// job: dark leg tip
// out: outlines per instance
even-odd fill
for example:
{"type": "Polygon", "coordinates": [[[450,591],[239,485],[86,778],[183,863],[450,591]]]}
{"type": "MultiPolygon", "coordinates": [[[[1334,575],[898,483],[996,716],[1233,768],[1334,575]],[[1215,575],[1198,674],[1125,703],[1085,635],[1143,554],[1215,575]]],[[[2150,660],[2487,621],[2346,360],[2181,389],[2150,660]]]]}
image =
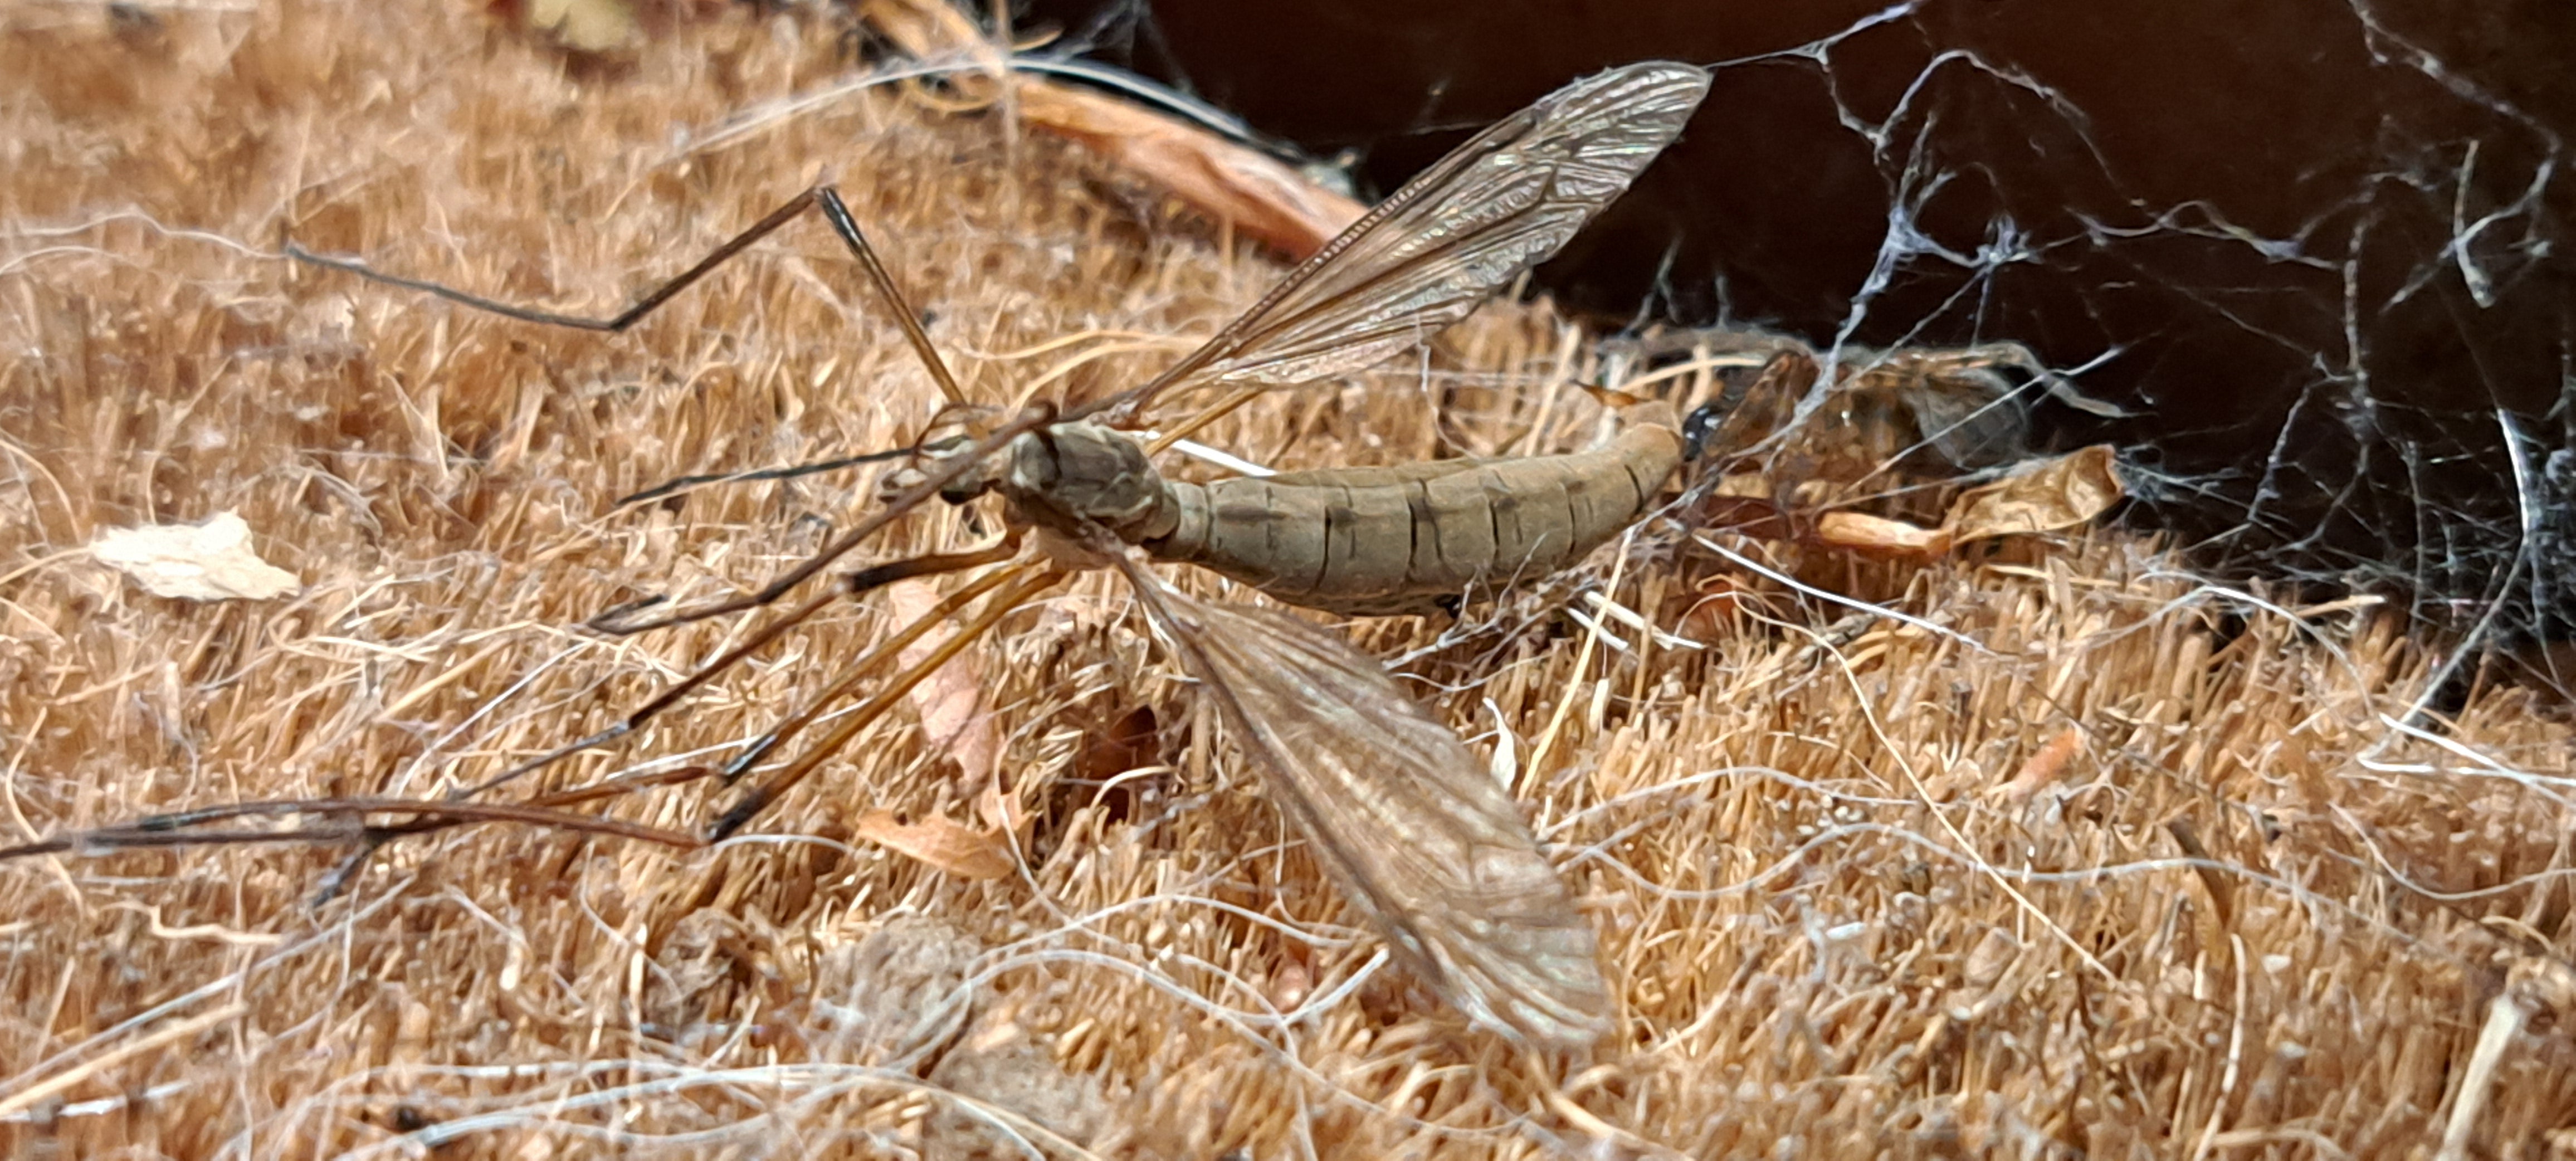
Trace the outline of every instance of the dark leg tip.
{"type": "Polygon", "coordinates": [[[720,842],[730,837],[768,804],[768,797],[765,793],[756,791],[719,818],[709,830],[709,842],[720,842]]]}
{"type": "Polygon", "coordinates": [[[766,735],[754,741],[748,750],[725,764],[718,772],[721,784],[730,787],[774,748],[778,740],[775,734],[766,735]]]}
{"type": "Polygon", "coordinates": [[[615,606],[601,612],[584,622],[585,627],[600,633],[621,636],[634,631],[628,621],[634,614],[663,604],[668,600],[667,596],[655,595],[615,606]]]}

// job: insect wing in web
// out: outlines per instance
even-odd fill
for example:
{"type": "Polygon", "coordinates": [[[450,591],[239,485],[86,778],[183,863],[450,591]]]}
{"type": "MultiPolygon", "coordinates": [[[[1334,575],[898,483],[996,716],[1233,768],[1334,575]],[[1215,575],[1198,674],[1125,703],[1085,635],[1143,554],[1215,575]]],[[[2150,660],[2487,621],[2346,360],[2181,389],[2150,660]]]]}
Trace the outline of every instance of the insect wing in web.
{"type": "Polygon", "coordinates": [[[1278,287],[1206,343],[1149,382],[1110,400],[1113,422],[1142,413],[1166,388],[1185,382],[1290,385],[1367,368],[1455,324],[1525,269],[1549,257],[1620,193],[1678,134],[1707,91],[1710,75],[1695,66],[1647,61],[1577,81],[1487,129],[1419,175],[1290,274],[1278,287]]]}
{"type": "Polygon", "coordinates": [[[1479,1024],[1560,1048],[1589,1045],[1607,1030],[1609,1002],[1590,927],[1537,844],[1512,798],[1457,737],[1396,686],[1377,662],[1315,626],[1267,610],[1198,601],[1166,588],[1122,553],[1116,557],[1160,634],[1218,705],[1239,748],[1255,760],[1271,797],[1293,821],[1345,896],[1362,908],[1412,971],[1479,1024]]]}
{"type": "Polygon", "coordinates": [[[1898,369],[1902,378],[1901,398],[1922,441],[1950,467],[1971,470],[2010,464],[2026,456],[2030,440],[2025,401],[2016,397],[2015,387],[1987,363],[1964,357],[1919,359],[1914,366],[1898,369]]]}

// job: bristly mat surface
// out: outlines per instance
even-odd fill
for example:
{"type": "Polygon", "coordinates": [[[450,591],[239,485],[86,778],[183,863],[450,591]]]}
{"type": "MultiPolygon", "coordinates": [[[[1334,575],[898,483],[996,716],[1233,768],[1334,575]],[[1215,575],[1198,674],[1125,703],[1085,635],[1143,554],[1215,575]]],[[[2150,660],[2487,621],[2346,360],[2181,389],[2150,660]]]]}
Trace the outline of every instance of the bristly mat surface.
{"type": "MultiPolygon", "coordinates": [[[[1390,619],[1350,630],[1512,780],[1600,933],[1623,1030],[1587,1061],[1534,1061],[1460,1023],[1393,970],[1254,790],[1115,586],[1096,576],[1022,613],[731,844],[704,852],[498,826],[393,843],[329,903],[311,902],[347,845],[180,849],[0,864],[0,1144],[9,1156],[1323,1156],[2194,1156],[2428,1156],[2454,1131],[2473,1156],[2541,1157],[2576,1146],[2568,997],[2571,744],[2563,713],[2508,685],[2425,706],[2443,655],[2364,602],[2304,610],[2195,582],[2150,546],[2106,533],[2024,539],[1924,564],[1867,563],[1712,529],[1708,541],[1903,616],[1821,601],[1672,536],[1584,575],[1657,634],[1574,597],[1596,631],[1522,597],[1453,627],[1390,619]]],[[[606,724],[748,631],[749,617],[612,641],[574,627],[620,601],[739,592],[786,568],[871,504],[866,473],[704,488],[635,510],[612,500],[670,477],[887,449],[919,434],[936,394],[821,223],[801,223],[622,337],[544,330],[286,262],[281,238],[502,297],[603,314],[818,178],[836,180],[979,399],[1100,391],[1147,372],[1254,300],[1281,267],[1087,155],[896,85],[792,107],[855,69],[826,19],[732,10],[683,22],[621,61],[578,65],[461,3],[15,6],[0,17],[0,844],[236,799],[443,793],[606,724]],[[205,603],[151,595],[88,549],[108,529],[200,522],[230,510],[294,590],[205,603]]],[[[1202,438],[1281,468],[1566,449],[1598,435],[1589,346],[1539,307],[1499,307],[1383,374],[1264,402],[1202,438]]],[[[622,745],[547,772],[556,787],[658,764],[720,763],[936,592],[923,588],[838,608],[622,745]]],[[[701,783],[650,790],[603,808],[632,822],[695,831],[731,798],[701,783]]],[[[965,514],[909,519],[870,559],[974,541],[965,514]]],[[[1192,592],[1254,599],[1175,569],[1192,592]]]]}

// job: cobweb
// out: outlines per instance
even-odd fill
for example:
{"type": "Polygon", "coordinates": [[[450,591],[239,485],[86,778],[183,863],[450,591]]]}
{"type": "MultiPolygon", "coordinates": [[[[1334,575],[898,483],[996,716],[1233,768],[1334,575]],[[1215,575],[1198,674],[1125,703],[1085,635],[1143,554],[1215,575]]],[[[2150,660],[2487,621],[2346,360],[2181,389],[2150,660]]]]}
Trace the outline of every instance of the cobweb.
{"type": "Polygon", "coordinates": [[[2118,443],[2141,524],[2172,530],[2213,573],[2400,599],[2423,621],[2491,643],[2565,636],[2576,598],[2559,578],[2573,558],[2576,419],[2567,402],[2576,311],[2562,239],[2568,217],[2566,88],[2547,63],[2564,56],[2566,28],[2420,4],[2311,0],[2246,12],[2207,4],[2045,10],[1960,0],[1920,0],[1873,9],[1812,7],[1796,16],[1726,14],[1523,28],[1501,15],[1489,29],[1402,15],[1280,39],[1209,25],[1192,4],[1093,9],[1065,48],[1136,64],[1319,150],[1366,146],[1365,177],[1383,189],[1508,103],[1497,85],[1542,86],[1611,61],[1663,55],[1712,65],[1717,83],[1684,141],[1546,275],[1569,300],[1612,315],[1787,334],[1817,347],[1831,364],[1891,348],[2019,343],[2101,407],[2031,391],[2032,422],[2053,444],[2118,443]],[[1399,135],[1348,120],[1359,103],[1420,110],[1399,135]],[[1257,38],[1267,67],[1228,54],[1257,38]],[[1313,94],[1358,88],[1338,109],[1313,94]]]}

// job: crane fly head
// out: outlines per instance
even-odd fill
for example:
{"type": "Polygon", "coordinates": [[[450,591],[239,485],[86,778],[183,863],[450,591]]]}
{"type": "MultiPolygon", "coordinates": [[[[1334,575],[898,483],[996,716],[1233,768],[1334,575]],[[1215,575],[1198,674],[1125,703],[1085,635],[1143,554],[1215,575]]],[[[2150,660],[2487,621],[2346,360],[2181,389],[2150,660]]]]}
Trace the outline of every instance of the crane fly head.
{"type": "MultiPolygon", "coordinates": [[[[971,435],[960,434],[929,439],[916,446],[913,455],[904,463],[886,472],[876,484],[878,503],[890,503],[944,471],[950,461],[970,453],[977,440],[971,435]]],[[[992,488],[988,471],[980,467],[971,467],[941,487],[939,494],[947,502],[957,505],[967,503],[992,488]]]]}
{"type": "MultiPolygon", "coordinates": [[[[885,473],[875,486],[878,503],[889,503],[934,477],[944,473],[957,458],[971,454],[973,449],[993,428],[994,412],[992,408],[969,405],[949,405],[935,414],[905,463],[885,473]]],[[[952,505],[962,505],[992,489],[990,469],[980,465],[971,467],[941,487],[939,495],[952,505]]]]}

